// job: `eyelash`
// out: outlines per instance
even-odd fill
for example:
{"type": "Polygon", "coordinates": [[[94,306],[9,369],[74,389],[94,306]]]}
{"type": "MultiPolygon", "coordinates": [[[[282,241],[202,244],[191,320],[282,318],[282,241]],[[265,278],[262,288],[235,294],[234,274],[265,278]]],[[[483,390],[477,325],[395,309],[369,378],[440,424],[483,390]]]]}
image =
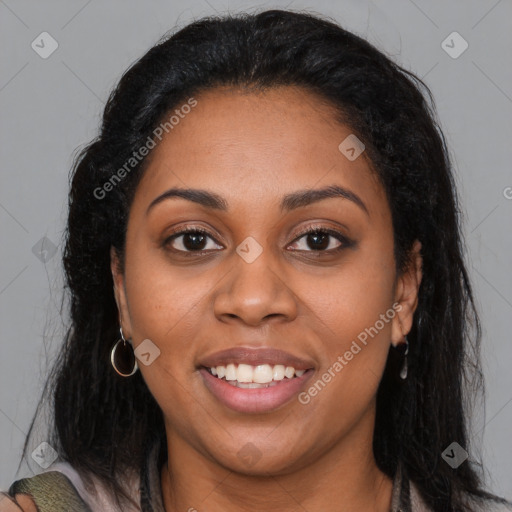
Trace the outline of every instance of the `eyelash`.
{"type": "MultiPolygon", "coordinates": [[[[320,226],[311,226],[305,230],[298,233],[290,245],[298,241],[305,236],[311,234],[326,234],[331,236],[341,242],[341,245],[333,249],[325,250],[309,250],[305,251],[301,250],[293,250],[297,252],[306,252],[320,254],[324,253],[329,254],[337,253],[353,245],[353,242],[340,232],[336,230],[320,226]]],[[[216,244],[220,245],[211,234],[210,232],[203,228],[199,227],[195,228],[187,228],[183,230],[175,232],[164,240],[163,245],[166,247],[174,240],[183,235],[190,234],[200,234],[205,235],[213,240],[216,244]]],[[[190,256],[194,256],[209,253],[211,250],[192,251],[188,250],[173,249],[174,252],[181,253],[190,256]]]]}

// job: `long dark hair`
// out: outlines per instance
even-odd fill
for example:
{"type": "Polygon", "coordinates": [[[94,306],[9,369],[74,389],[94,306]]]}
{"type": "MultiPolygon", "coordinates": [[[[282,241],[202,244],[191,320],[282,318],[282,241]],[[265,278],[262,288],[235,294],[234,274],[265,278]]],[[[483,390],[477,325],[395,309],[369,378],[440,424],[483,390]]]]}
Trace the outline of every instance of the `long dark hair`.
{"type": "Polygon", "coordinates": [[[163,415],[139,373],[127,380],[116,375],[110,365],[110,350],[119,333],[118,313],[113,293],[109,248],[113,245],[123,259],[128,210],[148,158],[136,163],[104,194],[105,186],[146,142],[161,122],[182,103],[202,91],[220,86],[262,89],[285,85],[299,86],[318,95],[332,106],[333,114],[364,142],[367,154],[385,190],[392,214],[397,269],[404,270],[414,239],[422,242],[423,276],[410,340],[408,380],[397,383],[392,350],[378,391],[376,424],[373,446],[377,465],[392,478],[400,465],[417,486],[427,504],[436,511],[459,512],[470,510],[463,497],[492,498],[484,489],[470,444],[466,405],[475,392],[483,389],[479,358],[480,327],[463,258],[458,203],[446,143],[436,119],[434,102],[427,86],[413,74],[400,67],[365,40],[316,15],[279,10],[202,18],[156,44],[125,73],[106,103],[100,135],[80,153],[72,170],[68,220],[63,260],[70,303],[71,324],[45,391],[52,394],[54,411],[49,440],[61,456],[84,475],[95,474],[121,501],[125,496],[117,481],[121,472],[128,468],[144,473],[148,448],[159,439],[163,457],[166,449],[163,415]],[[441,453],[455,440],[472,455],[454,471],[441,457],[441,453]]]}

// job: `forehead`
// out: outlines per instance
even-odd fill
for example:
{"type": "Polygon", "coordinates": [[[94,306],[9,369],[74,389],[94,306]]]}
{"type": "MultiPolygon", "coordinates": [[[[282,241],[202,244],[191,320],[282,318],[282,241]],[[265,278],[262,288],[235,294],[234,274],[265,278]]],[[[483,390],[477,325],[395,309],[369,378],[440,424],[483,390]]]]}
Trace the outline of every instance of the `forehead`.
{"type": "Polygon", "coordinates": [[[205,91],[193,97],[197,103],[193,108],[180,111],[180,104],[172,112],[178,111],[172,127],[150,154],[147,168],[137,190],[133,208],[144,208],[159,194],[174,186],[207,189],[225,197],[230,207],[241,206],[249,202],[260,205],[276,202],[276,198],[299,189],[319,188],[326,185],[338,184],[368,198],[371,208],[383,207],[377,202],[385,200],[382,188],[364,152],[352,162],[340,151],[339,145],[352,134],[350,127],[337,121],[333,108],[319,97],[298,87],[285,86],[259,92],[230,88],[222,88],[205,91]]]}

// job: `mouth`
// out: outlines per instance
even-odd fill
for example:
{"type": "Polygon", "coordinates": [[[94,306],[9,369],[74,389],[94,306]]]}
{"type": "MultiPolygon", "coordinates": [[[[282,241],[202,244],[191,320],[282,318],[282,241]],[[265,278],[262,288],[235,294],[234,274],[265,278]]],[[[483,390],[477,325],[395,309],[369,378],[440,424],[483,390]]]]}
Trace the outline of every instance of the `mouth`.
{"type": "Polygon", "coordinates": [[[273,365],[267,364],[256,365],[228,363],[230,364],[211,367],[203,367],[213,376],[233,386],[244,389],[261,389],[275,386],[285,381],[302,377],[308,370],[302,369],[296,369],[292,366],[287,366],[280,364],[273,365]]]}
{"type": "Polygon", "coordinates": [[[233,347],[206,356],[198,363],[197,367],[207,389],[216,400],[230,409],[242,413],[263,413],[272,411],[283,406],[288,403],[305,387],[306,383],[314,373],[315,364],[313,360],[302,358],[279,349],[267,347],[254,348],[248,347],[233,347]]]}
{"type": "Polygon", "coordinates": [[[200,367],[199,372],[207,389],[219,403],[233,411],[245,414],[269,413],[278,409],[291,402],[296,395],[304,390],[314,372],[314,368],[296,369],[291,366],[265,364],[261,365],[250,365],[243,363],[230,363],[213,367],[200,367]]]}

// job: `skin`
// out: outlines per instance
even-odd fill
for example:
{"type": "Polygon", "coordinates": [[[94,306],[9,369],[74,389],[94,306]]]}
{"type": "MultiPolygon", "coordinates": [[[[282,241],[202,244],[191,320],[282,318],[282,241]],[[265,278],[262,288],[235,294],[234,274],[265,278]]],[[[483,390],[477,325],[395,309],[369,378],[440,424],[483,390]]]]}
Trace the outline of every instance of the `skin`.
{"type": "Polygon", "coordinates": [[[18,512],[21,510],[25,512],[37,512],[37,509],[32,499],[28,495],[22,494],[15,494],[14,499],[6,495],[0,494],[0,512],[18,512]]]}
{"type": "Polygon", "coordinates": [[[295,87],[283,87],[260,93],[223,88],[197,94],[197,104],[151,153],[149,165],[136,191],[128,220],[125,268],[120,270],[115,250],[111,251],[115,293],[123,332],[136,348],[147,337],[162,351],[150,366],[139,364],[140,371],[165,416],[169,467],[164,465],[161,474],[164,501],[167,512],[194,509],[211,512],[324,510],[351,511],[389,511],[393,482],[377,468],[372,450],[376,395],[390,345],[400,343],[411,328],[421,277],[420,243],[414,243],[410,267],[398,276],[395,268],[391,214],[384,191],[364,154],[350,162],[337,147],[352,131],[335,120],[332,109],[313,94],[295,87]],[[314,361],[315,373],[310,382],[318,380],[364,329],[370,327],[397,302],[401,307],[392,320],[305,406],[295,398],[279,408],[265,413],[242,414],[225,407],[206,388],[196,367],[203,356],[234,346],[275,347],[314,361]],[[360,196],[368,212],[346,198],[329,198],[283,214],[278,207],[284,194],[337,184],[360,196]],[[229,211],[216,211],[179,197],[162,201],[146,214],[149,204],[167,189],[176,187],[205,189],[224,197],[229,211]],[[211,233],[202,247],[211,253],[184,256],[183,236],[166,243],[172,228],[181,229],[200,226],[211,233]],[[337,230],[353,242],[349,246],[330,236],[328,250],[343,246],[341,251],[324,254],[299,231],[313,226],[337,230]],[[235,248],[251,235],[264,250],[250,265],[237,254],[235,248]],[[262,456],[252,466],[236,454],[250,441],[262,456]]]}

